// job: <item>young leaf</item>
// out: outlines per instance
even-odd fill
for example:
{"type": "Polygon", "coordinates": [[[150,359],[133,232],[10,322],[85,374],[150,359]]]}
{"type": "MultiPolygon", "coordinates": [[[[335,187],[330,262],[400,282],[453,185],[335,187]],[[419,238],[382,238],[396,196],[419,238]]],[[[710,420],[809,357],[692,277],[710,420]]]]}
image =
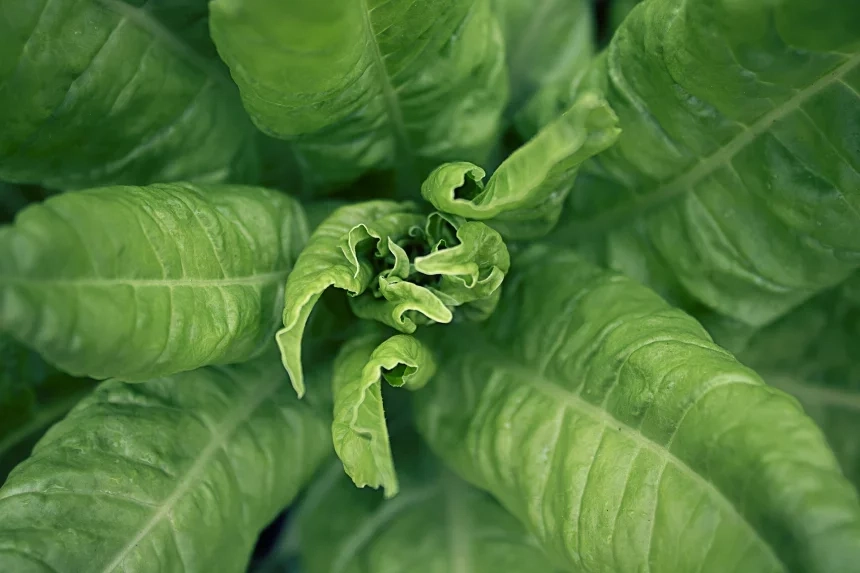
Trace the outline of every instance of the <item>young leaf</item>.
{"type": "Polygon", "coordinates": [[[267,346],[276,328],[276,317],[282,301],[283,283],[307,234],[301,207],[288,196],[261,188],[212,185],[169,184],[144,187],[110,187],[60,195],[22,211],[14,226],[0,227],[0,329],[39,351],[49,362],[74,375],[135,380],[166,375],[212,363],[233,363],[257,355],[267,346]]]}
{"type": "Polygon", "coordinates": [[[58,2],[51,0],[0,0],[0,112],[0,177],[12,181],[38,183],[60,189],[81,188],[107,184],[160,182],[181,180],[242,182],[254,180],[258,169],[253,129],[226,74],[206,52],[212,52],[198,22],[206,15],[206,0],[133,0],[75,0],[58,2]]]}
{"type": "Polygon", "coordinates": [[[386,499],[398,494],[399,485],[394,467],[382,399],[382,379],[395,387],[417,390],[423,387],[433,375],[436,367],[432,354],[426,346],[414,337],[406,335],[395,335],[383,341],[378,335],[372,334],[354,340],[343,347],[336,362],[332,383],[334,396],[334,418],[332,429],[335,451],[343,463],[344,469],[358,487],[384,488],[386,499]]]}
{"type": "Polygon", "coordinates": [[[46,430],[63,416],[92,389],[96,382],[88,379],[73,378],[58,372],[43,361],[37,354],[7,337],[0,335],[0,485],[4,482],[10,470],[28,456],[33,446],[46,430]]]}
{"type": "Polygon", "coordinates": [[[244,571],[258,533],[293,498],[327,454],[329,439],[325,421],[306,405],[298,403],[273,356],[230,368],[211,367],[139,384],[128,384],[113,380],[104,383],[41,439],[30,458],[16,468],[0,492],[0,571],[52,570],[61,571],[244,571]]]}
{"type": "Polygon", "coordinates": [[[511,89],[511,108],[514,112],[541,87],[567,81],[586,67],[593,53],[593,22],[590,3],[586,0],[545,0],[538,2],[531,0],[493,0],[493,8],[503,28],[511,89]]]}
{"type": "Polygon", "coordinates": [[[385,201],[372,201],[340,207],[319,225],[310,238],[286,284],[283,328],[276,334],[284,365],[299,396],[305,392],[301,364],[301,344],[306,323],[315,305],[324,291],[333,286],[349,293],[351,307],[356,316],[380,322],[410,335],[422,324],[451,322],[454,318],[453,309],[461,307],[463,319],[482,320],[492,312],[498,299],[500,286],[510,266],[509,253],[500,235],[486,225],[436,213],[426,216],[419,214],[414,204],[385,201]]]}
{"type": "Polygon", "coordinates": [[[856,571],[860,544],[860,504],[819,430],[791,397],[769,386],[712,341],[698,323],[630,279],[594,267],[571,252],[538,245],[517,258],[500,306],[481,331],[448,329],[433,349],[444,358],[431,385],[414,396],[419,428],[434,450],[467,480],[491,492],[536,535],[548,552],[574,570],[607,571],[804,571],[833,572],[856,571]],[[547,269],[565,281],[547,285],[547,269]],[[467,343],[471,352],[454,351],[467,343]]]}
{"type": "Polygon", "coordinates": [[[390,573],[406,571],[417,573],[549,573],[556,570],[532,538],[515,519],[488,496],[434,465],[430,468],[404,466],[405,490],[394,500],[384,500],[378,493],[356,489],[336,466],[310,489],[299,523],[303,572],[310,573],[390,573]]]}
{"type": "Polygon", "coordinates": [[[366,0],[330,0],[326,2],[284,2],[276,0],[214,0],[210,6],[212,36],[241,91],[245,106],[260,129],[274,136],[293,140],[308,177],[316,187],[353,180],[370,169],[398,169],[403,187],[413,194],[422,177],[439,162],[463,159],[480,162],[486,158],[498,135],[500,116],[508,98],[503,42],[488,0],[440,0],[429,2],[366,0]]]}
{"type": "Polygon", "coordinates": [[[854,127],[860,122],[860,13],[852,2],[793,0],[648,0],[629,13],[607,50],[573,91],[600,89],[619,118],[622,132],[617,144],[584,166],[568,202],[569,212],[556,242],[598,242],[607,253],[605,263],[643,279],[628,264],[648,257],[662,262],[660,282],[676,283],[707,307],[756,327],[766,324],[813,295],[844,280],[860,263],[860,160],[854,127]],[[638,241],[625,241],[623,234],[636,232],[638,241]]]}
{"type": "Polygon", "coordinates": [[[422,185],[422,195],[441,211],[472,219],[490,220],[493,227],[505,236],[516,239],[536,238],[546,234],[555,226],[568,193],[572,187],[580,166],[585,160],[601,152],[613,144],[618,137],[617,118],[603,100],[593,94],[584,94],[568,111],[545,127],[532,139],[506,159],[491,177],[487,185],[483,185],[484,170],[474,164],[462,162],[444,164],[433,171],[422,185]]]}

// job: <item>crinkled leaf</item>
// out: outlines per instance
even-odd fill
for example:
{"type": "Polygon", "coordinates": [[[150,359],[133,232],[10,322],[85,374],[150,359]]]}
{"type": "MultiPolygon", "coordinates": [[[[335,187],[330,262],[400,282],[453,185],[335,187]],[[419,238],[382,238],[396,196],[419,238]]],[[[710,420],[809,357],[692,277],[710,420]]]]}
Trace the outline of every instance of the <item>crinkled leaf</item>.
{"type": "Polygon", "coordinates": [[[436,366],[430,350],[416,338],[406,335],[396,335],[384,340],[377,335],[371,334],[355,339],[344,346],[336,362],[332,383],[334,396],[334,418],[332,429],[335,450],[346,472],[358,487],[384,488],[386,499],[395,496],[399,488],[394,466],[382,398],[382,380],[395,387],[417,390],[423,387],[434,374],[436,366]]]}
{"type": "Polygon", "coordinates": [[[406,570],[417,573],[549,573],[555,570],[534,540],[515,519],[486,494],[473,488],[439,467],[433,460],[422,463],[404,464],[404,489],[396,499],[386,500],[376,492],[356,489],[336,466],[309,490],[299,523],[303,571],[311,573],[398,573],[406,570]]]}
{"type": "Polygon", "coordinates": [[[71,377],[58,372],[43,361],[37,354],[8,337],[0,335],[0,484],[4,482],[10,470],[22,460],[28,456],[33,446],[49,426],[59,420],[96,385],[92,380],[71,377]]]}
{"type": "Polygon", "coordinates": [[[0,571],[245,571],[258,533],[296,494],[328,452],[328,432],[324,420],[306,405],[297,402],[274,356],[234,367],[210,367],[136,385],[108,380],[43,437],[30,458],[16,468],[0,492],[0,571]]]}
{"type": "Polygon", "coordinates": [[[205,32],[206,0],[63,0],[0,0],[0,116],[0,177],[13,181],[38,183],[57,188],[84,188],[96,185],[194,180],[205,182],[254,180],[258,167],[253,128],[242,108],[237,92],[216,59],[205,32]]]}
{"type": "Polygon", "coordinates": [[[569,251],[538,245],[517,258],[497,312],[480,330],[465,326],[447,329],[432,348],[443,359],[431,385],[414,396],[419,429],[436,452],[467,480],[491,492],[534,533],[549,553],[568,569],[594,571],[796,571],[841,572],[857,570],[860,551],[860,503],[819,430],[791,397],[762,383],[758,376],[716,345],[696,321],[630,279],[596,268],[569,251]]]}
{"type": "Polygon", "coordinates": [[[212,36],[241,91],[244,104],[257,125],[268,134],[293,140],[307,176],[316,187],[352,180],[371,169],[397,169],[402,175],[401,185],[414,194],[422,176],[440,162],[463,159],[482,162],[497,138],[501,113],[508,99],[503,41],[488,0],[439,0],[420,2],[369,0],[330,0],[326,2],[285,2],[278,0],[215,0],[211,5],[212,36]]]}
{"type": "Polygon", "coordinates": [[[463,307],[463,318],[479,320],[489,315],[494,307],[502,280],[510,265],[507,248],[498,233],[482,223],[466,222],[459,218],[441,214],[421,215],[414,204],[385,201],[372,201],[339,208],[316,228],[287,280],[283,321],[284,327],[276,336],[284,364],[299,395],[304,391],[301,366],[301,345],[305,325],[318,299],[325,290],[332,286],[348,293],[352,310],[356,316],[381,322],[405,333],[413,333],[419,325],[452,322],[455,308],[463,307]]]}
{"type": "Polygon", "coordinates": [[[599,88],[619,117],[622,133],[617,144],[585,165],[569,198],[563,231],[555,242],[599,242],[606,254],[605,263],[642,279],[627,263],[649,258],[661,262],[656,284],[684,290],[707,307],[756,327],[766,324],[813,295],[844,280],[860,263],[860,155],[855,128],[860,120],[860,13],[854,3],[841,0],[720,0],[648,0],[630,13],[607,49],[572,93],[599,88]],[[622,235],[636,233],[637,241],[625,241],[622,235]]]}
{"type": "Polygon", "coordinates": [[[532,0],[493,0],[493,7],[502,26],[505,43],[511,90],[511,108],[515,111],[535,92],[543,86],[566,81],[586,67],[593,53],[593,23],[590,2],[586,0],[543,0],[539,2],[532,0]]]}
{"type": "Polygon", "coordinates": [[[584,94],[571,108],[544,128],[532,139],[507,158],[484,186],[485,171],[474,164],[462,162],[444,164],[433,171],[422,185],[422,195],[441,211],[473,219],[488,220],[503,234],[512,238],[534,238],[544,235],[554,227],[580,166],[584,161],[611,146],[618,137],[617,118],[603,100],[593,94],[584,94]]]}
{"type": "Polygon", "coordinates": [[[59,195],[23,211],[12,226],[0,227],[0,329],[39,351],[49,362],[72,374],[138,380],[188,370],[210,363],[231,363],[249,359],[267,346],[276,329],[278,310],[283,303],[283,283],[308,232],[299,204],[284,194],[255,187],[215,185],[166,184],[143,187],[110,187],[59,195]]]}

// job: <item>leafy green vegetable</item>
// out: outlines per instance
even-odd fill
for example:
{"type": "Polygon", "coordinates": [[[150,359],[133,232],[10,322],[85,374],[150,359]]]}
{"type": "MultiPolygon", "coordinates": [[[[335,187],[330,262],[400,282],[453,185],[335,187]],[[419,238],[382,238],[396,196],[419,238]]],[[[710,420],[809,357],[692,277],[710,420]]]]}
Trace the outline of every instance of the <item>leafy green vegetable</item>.
{"type": "Polygon", "coordinates": [[[511,106],[515,111],[540,87],[565,81],[586,67],[593,53],[593,23],[590,4],[587,0],[543,0],[539,2],[532,0],[493,0],[493,6],[503,28],[511,88],[511,106]]]}
{"type": "Polygon", "coordinates": [[[76,379],[60,373],[49,366],[34,352],[20,345],[8,337],[0,336],[0,485],[12,468],[29,455],[31,449],[47,428],[59,420],[93,388],[94,381],[86,379],[76,379]]]}
{"type": "Polygon", "coordinates": [[[491,492],[532,531],[549,553],[572,570],[654,571],[854,571],[860,546],[860,506],[856,493],[843,477],[820,431],[789,396],[762,383],[756,375],[714,344],[699,323],[631,280],[590,265],[572,253],[538,245],[517,258],[498,310],[481,331],[464,328],[458,334],[447,328],[435,351],[446,357],[431,385],[416,396],[419,428],[434,450],[467,480],[491,492]],[[547,288],[547,269],[566,280],[547,288]],[[455,352],[467,340],[472,352],[455,352]]]}
{"type": "Polygon", "coordinates": [[[345,291],[351,296],[350,305],[357,317],[373,319],[410,335],[421,324],[452,322],[454,308],[464,306],[463,317],[475,320],[486,318],[493,310],[500,293],[500,285],[510,265],[508,251],[499,234],[486,225],[436,213],[426,216],[420,214],[414,204],[385,201],[375,201],[355,204],[338,209],[317,227],[297,261],[296,267],[287,280],[283,319],[284,327],[276,334],[285,367],[299,396],[304,392],[301,358],[301,345],[306,322],[323,292],[332,286],[345,291]]]}
{"type": "Polygon", "coordinates": [[[484,161],[496,141],[501,113],[508,101],[503,41],[488,0],[439,0],[416,2],[377,0],[330,0],[326,2],[284,2],[277,0],[214,0],[211,5],[212,36],[242,93],[243,103],[258,127],[271,135],[292,140],[310,181],[316,188],[353,180],[369,169],[397,169],[404,189],[411,191],[438,162],[454,160],[484,161]]]}
{"type": "Polygon", "coordinates": [[[40,441],[31,457],[15,469],[0,492],[0,568],[4,571],[244,571],[258,532],[293,498],[326,454],[329,436],[323,419],[307,406],[297,403],[275,358],[270,357],[231,368],[211,367],[134,385],[113,380],[104,383],[40,441]]]}
{"type": "Polygon", "coordinates": [[[585,77],[571,85],[570,97],[582,90],[599,89],[619,118],[622,132],[617,144],[585,166],[569,199],[564,231],[555,239],[560,242],[599,243],[606,263],[666,291],[682,289],[713,310],[754,326],[767,324],[809,297],[844,280],[860,263],[860,150],[855,127],[860,121],[860,13],[851,2],[792,0],[648,0],[631,13],[585,77]],[[654,263],[643,273],[642,260],[654,263]]]}
{"type": "Polygon", "coordinates": [[[431,173],[422,186],[422,195],[441,211],[472,219],[491,220],[493,227],[509,238],[533,238],[543,236],[554,227],[582,162],[611,146],[618,137],[617,119],[605,102],[593,94],[584,94],[568,111],[545,127],[531,140],[505,160],[490,179],[487,185],[483,185],[484,170],[472,163],[464,162],[443,164],[431,173]]]}
{"type": "Polygon", "coordinates": [[[406,488],[396,499],[385,501],[375,492],[357,490],[335,467],[310,490],[300,523],[301,547],[304,569],[308,573],[380,573],[408,571],[419,573],[445,573],[550,572],[555,570],[535,542],[515,519],[484,493],[471,487],[438,467],[418,467],[413,463],[408,466],[406,488]]]}
{"type": "Polygon", "coordinates": [[[0,126],[0,178],[12,181],[37,183],[64,189],[123,183],[141,184],[181,180],[245,182],[256,177],[258,167],[253,128],[243,112],[234,87],[218,63],[211,59],[211,42],[201,32],[205,31],[206,0],[66,0],[0,0],[0,126]]]}
{"type": "Polygon", "coordinates": [[[860,275],[856,274],[837,289],[820,295],[764,329],[748,336],[748,340],[739,344],[739,360],[759,371],[767,382],[792,394],[800,400],[807,412],[823,429],[846,474],[856,486],[860,485],[860,411],[860,355],[857,351],[857,342],[860,338],[860,275]]]}
{"type": "Polygon", "coordinates": [[[431,351],[422,343],[409,335],[395,335],[383,341],[374,333],[353,340],[343,347],[336,363],[332,382],[334,395],[334,417],[332,432],[336,453],[343,463],[344,469],[358,487],[370,486],[374,488],[384,487],[386,499],[397,494],[399,487],[392,457],[382,400],[381,384],[383,379],[392,386],[415,390],[422,388],[434,374],[436,366],[431,351]]]}
{"type": "Polygon", "coordinates": [[[231,363],[251,358],[268,345],[275,331],[283,284],[307,233],[301,208],[288,196],[260,188],[233,186],[173,184],[144,187],[109,187],[56,196],[19,214],[14,226],[0,227],[0,329],[38,350],[50,362],[71,374],[140,380],[191,369],[211,363],[231,363]]]}
{"type": "Polygon", "coordinates": [[[609,26],[612,32],[617,30],[634,7],[638,4],[642,2],[642,0],[611,0],[609,10],[609,26]]]}

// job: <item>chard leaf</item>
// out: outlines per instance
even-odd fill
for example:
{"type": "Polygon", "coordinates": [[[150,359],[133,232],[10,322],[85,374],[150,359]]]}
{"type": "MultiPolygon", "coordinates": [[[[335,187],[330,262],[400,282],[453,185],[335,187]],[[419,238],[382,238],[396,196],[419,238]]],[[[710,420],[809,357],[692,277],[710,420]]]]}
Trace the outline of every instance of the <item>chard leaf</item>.
{"type": "Polygon", "coordinates": [[[15,225],[0,227],[0,329],[39,351],[51,363],[73,375],[140,380],[192,369],[206,364],[238,362],[259,354],[268,344],[277,327],[276,316],[282,302],[283,283],[307,234],[302,208],[288,196],[261,188],[217,185],[165,184],[146,187],[109,187],[56,196],[19,214],[15,225]]]}
{"type": "Polygon", "coordinates": [[[503,41],[488,0],[437,0],[430,2],[370,0],[330,0],[326,2],[284,2],[277,0],[214,0],[210,7],[212,36],[241,91],[244,104],[257,126],[268,134],[293,141],[312,186],[319,188],[353,180],[370,169],[397,169],[403,189],[414,194],[423,176],[440,162],[463,159],[478,162],[485,160],[498,135],[501,113],[508,99],[503,41]]]}
{"type": "Polygon", "coordinates": [[[392,457],[382,398],[382,379],[392,386],[415,390],[422,388],[435,372],[435,362],[429,349],[414,337],[406,335],[395,335],[383,341],[375,333],[354,340],[343,347],[336,362],[332,383],[334,396],[334,418],[332,429],[335,451],[342,462],[344,469],[358,487],[384,488],[386,499],[398,494],[399,487],[392,457]]]}
{"type": "Polygon", "coordinates": [[[422,195],[441,211],[472,219],[490,220],[494,228],[507,237],[518,239],[536,238],[546,234],[554,227],[581,165],[584,161],[610,147],[618,137],[617,119],[605,102],[594,94],[583,94],[569,110],[543,128],[536,136],[516,151],[500,165],[487,184],[483,184],[484,170],[474,164],[462,162],[444,164],[433,171],[422,185],[422,195]]]}
{"type": "Polygon", "coordinates": [[[327,454],[329,435],[324,420],[305,404],[297,403],[274,356],[233,367],[211,367],[139,384],[129,384],[113,380],[104,383],[43,437],[28,460],[17,466],[0,492],[0,568],[4,571],[245,571],[258,533],[297,493],[327,454]]]}
{"type": "Polygon", "coordinates": [[[493,8],[503,28],[511,89],[511,108],[515,111],[541,87],[567,81],[586,67],[593,53],[593,22],[590,3],[586,0],[543,0],[539,2],[532,0],[493,0],[493,8]]]}
{"type": "Polygon", "coordinates": [[[414,204],[385,201],[371,201],[338,208],[320,224],[312,234],[287,281],[284,297],[283,328],[276,334],[284,365],[299,396],[304,392],[301,358],[302,338],[308,318],[323,292],[330,287],[346,291],[350,297],[350,305],[355,316],[380,322],[408,334],[415,332],[419,325],[452,322],[455,308],[463,307],[462,318],[481,321],[492,312],[498,299],[501,283],[510,266],[509,254],[500,234],[485,225],[438,213],[422,216],[414,204]]]}
{"type": "Polygon", "coordinates": [[[212,53],[211,45],[204,35],[207,0],[67,0],[0,0],[0,39],[0,126],[0,177],[11,181],[40,183],[53,188],[76,189],[108,184],[161,182],[183,180],[207,182],[254,180],[258,170],[253,127],[242,109],[238,94],[212,53]]]}
{"type": "Polygon", "coordinates": [[[611,0],[609,7],[609,24],[610,32],[613,33],[620,27],[624,20],[637,4],[641,3],[643,0],[611,0]]]}
{"type": "Polygon", "coordinates": [[[91,390],[95,383],[91,380],[75,378],[60,373],[48,365],[35,353],[8,337],[0,335],[0,485],[4,481],[12,468],[29,455],[33,446],[47,428],[64,416],[82,398],[91,390]]]}
{"type": "Polygon", "coordinates": [[[856,571],[860,544],[860,505],[857,493],[843,476],[822,434],[793,398],[764,384],[757,375],[715,344],[695,320],[628,278],[592,266],[571,252],[538,245],[517,258],[498,310],[482,329],[447,329],[433,347],[442,360],[431,385],[414,396],[419,429],[434,450],[465,479],[489,491],[523,522],[558,563],[572,570],[634,572],[643,571],[802,571],[833,572],[856,571]],[[547,269],[565,280],[547,288],[547,269]],[[457,350],[467,343],[470,353],[457,350]]]}
{"type": "Polygon", "coordinates": [[[376,492],[356,489],[335,466],[310,488],[299,522],[303,571],[310,573],[393,573],[407,570],[417,573],[495,573],[502,571],[512,573],[550,572],[555,570],[534,540],[515,519],[488,496],[441,469],[434,460],[419,465],[415,463],[404,465],[404,491],[394,500],[385,500],[376,492]]]}
{"type": "Polygon", "coordinates": [[[618,116],[622,133],[616,145],[585,165],[568,200],[568,213],[556,242],[597,243],[605,251],[605,264],[651,282],[663,292],[682,290],[711,309],[756,327],[769,323],[813,295],[841,282],[860,265],[860,152],[854,127],[860,123],[860,13],[852,2],[793,0],[655,0],[642,3],[626,18],[602,57],[596,60],[585,78],[573,83],[570,97],[582,90],[599,89],[618,116]],[[637,274],[637,260],[659,261],[660,269],[648,276],[637,274]]]}

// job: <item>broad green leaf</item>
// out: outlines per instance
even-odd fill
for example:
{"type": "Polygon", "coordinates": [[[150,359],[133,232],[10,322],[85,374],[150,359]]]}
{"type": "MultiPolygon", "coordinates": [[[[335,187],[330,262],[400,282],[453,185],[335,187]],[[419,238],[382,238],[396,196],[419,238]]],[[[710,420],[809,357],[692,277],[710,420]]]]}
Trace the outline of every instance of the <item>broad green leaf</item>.
{"type": "Polygon", "coordinates": [[[60,189],[81,188],[109,184],[193,180],[205,182],[254,180],[258,169],[253,127],[242,109],[238,94],[214,55],[206,32],[206,0],[0,0],[0,126],[0,177],[11,181],[37,183],[60,189]]]}
{"type": "Polygon", "coordinates": [[[284,365],[299,396],[304,392],[301,358],[302,338],[308,318],[321,295],[331,286],[347,292],[353,313],[360,318],[375,320],[406,334],[414,333],[419,325],[452,322],[455,309],[462,307],[461,318],[480,321],[492,313],[499,296],[501,283],[510,266],[509,253],[500,235],[485,224],[436,213],[427,216],[420,214],[414,204],[385,201],[371,201],[338,208],[318,226],[308,241],[287,281],[284,297],[283,328],[276,334],[284,365]]]}
{"type": "Polygon", "coordinates": [[[534,540],[515,519],[486,494],[473,488],[434,464],[425,463],[423,467],[405,466],[404,490],[396,499],[386,500],[376,492],[356,489],[335,464],[309,491],[299,524],[300,546],[304,573],[392,573],[406,571],[418,573],[549,573],[555,570],[534,540]]]}
{"type": "Polygon", "coordinates": [[[212,363],[232,363],[248,359],[264,350],[276,330],[277,315],[283,300],[283,283],[308,232],[300,206],[285,194],[254,187],[215,185],[168,184],[145,187],[110,187],[59,195],[19,213],[15,225],[0,227],[0,329],[39,351],[49,362],[74,375],[135,380],[166,375],[212,363]]]}
{"type": "Polygon", "coordinates": [[[12,468],[29,455],[31,448],[47,429],[61,418],[96,385],[93,380],[73,378],[58,372],[47,364],[35,353],[8,337],[0,335],[0,485],[12,468]]]}
{"type": "Polygon", "coordinates": [[[622,133],[617,144],[584,166],[569,198],[562,232],[554,240],[573,244],[598,243],[605,252],[605,263],[655,285],[662,291],[681,289],[711,309],[755,327],[767,324],[813,295],[842,281],[860,265],[860,149],[854,127],[860,120],[860,13],[854,3],[840,0],[648,0],[632,11],[586,76],[571,86],[571,97],[581,90],[599,89],[618,116],[622,133]],[[646,276],[638,274],[638,261],[649,259],[659,264],[646,276]]]}
{"type": "Polygon", "coordinates": [[[483,161],[497,140],[501,114],[508,100],[503,40],[488,0],[330,0],[326,2],[285,2],[277,0],[214,0],[210,6],[212,36],[240,89],[245,106],[259,128],[269,134],[293,141],[308,180],[317,188],[353,180],[370,169],[397,169],[403,190],[414,195],[422,177],[440,162],[456,160],[483,161]]]}
{"type": "Polygon", "coordinates": [[[15,469],[0,492],[0,571],[189,571],[244,572],[258,533],[297,493],[327,454],[329,437],[325,422],[309,406],[297,402],[274,356],[233,367],[210,367],[134,385],[112,380],[104,383],[40,440],[31,457],[15,469]]]}
{"type": "Polygon", "coordinates": [[[332,381],[334,397],[334,418],[332,429],[335,451],[342,462],[344,469],[358,487],[384,488],[386,499],[397,495],[399,487],[392,457],[381,388],[383,380],[395,387],[417,390],[423,387],[432,376],[436,368],[432,353],[423,343],[409,335],[396,335],[384,340],[374,333],[355,339],[343,347],[336,362],[332,381]]]}
{"type": "Polygon", "coordinates": [[[577,73],[585,69],[594,51],[593,24],[590,2],[585,0],[493,0],[493,7],[503,29],[511,89],[511,108],[515,111],[541,87],[567,81],[577,73]]]}
{"type": "Polygon", "coordinates": [[[855,274],[851,279],[837,289],[818,296],[772,324],[751,335],[739,352],[739,359],[759,371],[767,382],[790,393],[799,399],[807,412],[823,429],[846,474],[856,486],[860,488],[860,355],[857,351],[860,338],[860,275],[855,274]]]}
{"type": "Polygon", "coordinates": [[[517,258],[498,310],[480,330],[448,328],[433,349],[444,358],[431,384],[414,396],[419,428],[434,450],[465,479],[487,490],[524,523],[560,565],[572,570],[629,572],[662,571],[856,572],[860,553],[860,506],[857,493],[843,476],[823,436],[793,398],[768,385],[713,342],[697,322],[633,280],[596,268],[569,251],[539,245],[517,258]],[[468,344],[469,352],[456,351],[468,344]]]}
{"type": "Polygon", "coordinates": [[[485,186],[483,182],[485,171],[474,164],[462,162],[444,164],[433,171],[422,185],[422,195],[441,211],[472,219],[488,220],[504,236],[516,239],[536,238],[546,234],[555,226],[566,198],[572,187],[580,166],[584,161],[611,146],[618,137],[617,119],[606,103],[594,94],[584,94],[570,109],[546,126],[532,139],[516,151],[500,165],[485,186]]]}

